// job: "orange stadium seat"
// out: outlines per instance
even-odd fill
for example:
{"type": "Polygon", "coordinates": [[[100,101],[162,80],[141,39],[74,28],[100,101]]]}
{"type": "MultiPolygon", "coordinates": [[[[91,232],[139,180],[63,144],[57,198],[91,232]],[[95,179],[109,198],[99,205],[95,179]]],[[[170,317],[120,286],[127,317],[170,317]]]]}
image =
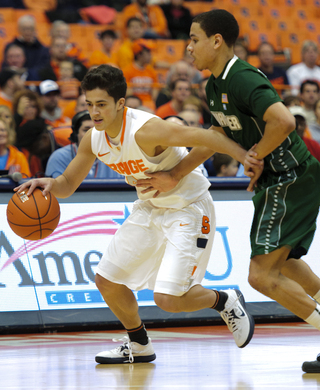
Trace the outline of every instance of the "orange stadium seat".
{"type": "Polygon", "coordinates": [[[312,33],[319,32],[320,30],[320,23],[319,19],[311,19],[305,20],[301,19],[297,21],[298,25],[299,31],[303,31],[308,33],[312,33]]]}
{"type": "Polygon", "coordinates": [[[16,22],[16,17],[15,10],[12,8],[0,8],[0,24],[5,23],[12,22],[16,22]]]}
{"type": "Polygon", "coordinates": [[[182,40],[165,40],[159,39],[157,40],[156,41],[156,46],[155,53],[154,55],[155,59],[170,63],[173,63],[182,59],[187,45],[186,41],[182,40]]]}
{"type": "Polygon", "coordinates": [[[304,0],[304,2],[305,6],[309,9],[312,9],[314,13],[314,16],[320,18],[320,1],[318,0],[304,0]]]}
{"type": "Polygon", "coordinates": [[[211,9],[218,8],[215,3],[215,2],[194,1],[193,1],[185,2],[184,1],[183,5],[190,10],[191,14],[194,16],[204,12],[210,11],[211,9]]]}
{"type": "Polygon", "coordinates": [[[284,31],[281,35],[280,40],[281,38],[281,46],[283,50],[288,49],[290,50],[291,59],[291,63],[294,64],[301,62],[301,48],[303,43],[307,38],[308,40],[308,36],[306,32],[302,32],[294,33],[284,31]]]}
{"type": "Polygon", "coordinates": [[[269,42],[274,47],[276,51],[280,49],[281,45],[281,42],[279,36],[276,32],[268,30],[263,31],[261,30],[262,31],[251,32],[246,34],[246,37],[248,45],[248,50],[252,52],[254,52],[258,49],[259,45],[263,42],[269,42]]]}
{"type": "Polygon", "coordinates": [[[255,17],[257,18],[252,18],[246,19],[240,18],[238,19],[240,30],[240,35],[242,36],[246,34],[252,34],[257,33],[261,31],[265,32],[266,31],[271,30],[270,21],[262,17],[255,17]]]}
{"type": "Polygon", "coordinates": [[[46,15],[43,11],[26,9],[16,9],[15,12],[17,21],[21,16],[28,15],[33,15],[37,23],[49,23],[49,20],[46,15]]]}
{"type": "Polygon", "coordinates": [[[284,19],[284,20],[288,18],[292,15],[294,9],[290,7],[288,7],[284,5],[276,5],[278,6],[265,7],[261,8],[263,12],[263,16],[266,18],[279,19],[284,19]]]}
{"type": "MultiPolygon", "coordinates": [[[[99,39],[99,33],[107,29],[111,29],[114,30],[114,26],[110,25],[100,25],[96,24],[98,25],[87,25],[81,26],[82,32],[82,37],[78,37],[79,39],[74,41],[77,42],[82,47],[83,51],[87,52],[89,56],[93,51],[100,49],[101,49],[101,43],[99,39]]],[[[115,50],[119,45],[118,39],[115,44],[115,50]]],[[[72,37],[71,40],[73,39],[72,37]]]]}
{"type": "Polygon", "coordinates": [[[270,21],[270,23],[271,29],[279,34],[280,34],[285,31],[294,33],[298,32],[298,23],[296,19],[289,18],[287,19],[275,19],[270,21]]]}

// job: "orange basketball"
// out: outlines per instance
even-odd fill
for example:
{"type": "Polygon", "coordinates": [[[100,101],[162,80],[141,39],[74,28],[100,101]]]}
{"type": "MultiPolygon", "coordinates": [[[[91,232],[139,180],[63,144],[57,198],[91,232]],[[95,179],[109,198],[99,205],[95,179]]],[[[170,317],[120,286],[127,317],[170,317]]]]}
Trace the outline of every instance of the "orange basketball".
{"type": "Polygon", "coordinates": [[[40,188],[36,188],[30,196],[26,195],[27,191],[14,194],[10,200],[7,207],[7,219],[10,226],[14,233],[24,239],[31,240],[37,240],[42,239],[50,235],[58,225],[60,217],[60,206],[55,196],[50,193],[44,197],[40,188]]]}

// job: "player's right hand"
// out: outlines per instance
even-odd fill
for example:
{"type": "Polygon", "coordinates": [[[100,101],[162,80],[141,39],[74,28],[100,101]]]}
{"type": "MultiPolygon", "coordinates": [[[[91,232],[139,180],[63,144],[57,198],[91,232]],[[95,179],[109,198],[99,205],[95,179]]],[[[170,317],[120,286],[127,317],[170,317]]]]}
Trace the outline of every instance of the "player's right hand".
{"type": "Polygon", "coordinates": [[[54,179],[50,178],[38,178],[36,179],[32,179],[18,186],[13,189],[15,192],[20,193],[23,191],[27,191],[26,193],[29,197],[35,189],[35,188],[39,188],[41,189],[44,196],[45,196],[51,191],[53,182],[54,179]]]}

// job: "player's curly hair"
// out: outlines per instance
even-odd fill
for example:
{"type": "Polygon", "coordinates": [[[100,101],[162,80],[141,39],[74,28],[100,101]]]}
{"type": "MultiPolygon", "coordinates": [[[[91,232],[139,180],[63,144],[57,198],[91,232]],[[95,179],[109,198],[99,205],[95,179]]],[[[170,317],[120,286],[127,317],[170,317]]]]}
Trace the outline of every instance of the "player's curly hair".
{"type": "Polygon", "coordinates": [[[104,90],[108,93],[109,96],[113,97],[114,101],[117,102],[121,98],[125,98],[127,89],[126,81],[122,71],[115,67],[108,65],[104,64],[97,67],[90,69],[85,76],[81,84],[81,88],[84,93],[87,91],[91,91],[97,88],[104,90]]]}
{"type": "Polygon", "coordinates": [[[233,15],[227,11],[222,9],[215,9],[210,11],[202,13],[198,15],[193,19],[193,23],[199,23],[202,30],[206,33],[207,37],[217,34],[221,34],[228,47],[234,46],[235,43],[239,35],[239,26],[237,21],[233,15]]]}

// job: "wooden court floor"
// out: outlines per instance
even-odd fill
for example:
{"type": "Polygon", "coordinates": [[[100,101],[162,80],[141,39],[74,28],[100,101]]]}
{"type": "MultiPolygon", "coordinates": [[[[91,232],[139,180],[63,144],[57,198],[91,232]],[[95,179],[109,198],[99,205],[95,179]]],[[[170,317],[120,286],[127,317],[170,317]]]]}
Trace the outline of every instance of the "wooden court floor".
{"type": "Polygon", "coordinates": [[[226,326],[219,326],[151,329],[149,332],[158,358],[151,363],[116,365],[105,365],[95,364],[95,353],[118,346],[111,339],[125,334],[119,331],[41,334],[23,335],[0,335],[0,390],[47,390],[133,389],[173,389],[227,389],[231,390],[242,389],[252,390],[261,389],[320,389],[320,374],[304,374],[301,369],[302,362],[306,360],[314,360],[320,351],[320,332],[303,323],[284,323],[282,324],[257,324],[252,342],[243,349],[237,348],[226,326]]]}

